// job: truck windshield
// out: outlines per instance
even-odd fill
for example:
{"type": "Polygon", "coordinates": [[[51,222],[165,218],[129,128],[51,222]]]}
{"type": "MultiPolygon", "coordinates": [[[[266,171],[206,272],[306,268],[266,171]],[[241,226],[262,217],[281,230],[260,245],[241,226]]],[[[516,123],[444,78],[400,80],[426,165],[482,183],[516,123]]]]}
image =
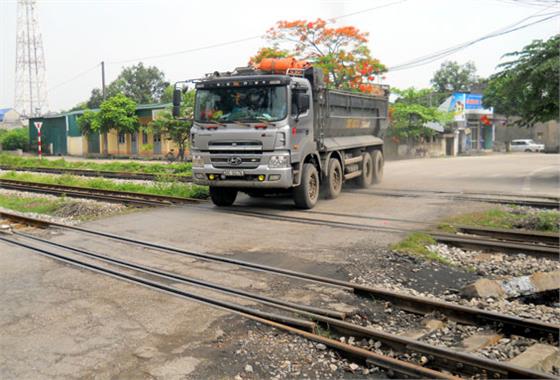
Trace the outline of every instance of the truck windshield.
{"type": "Polygon", "coordinates": [[[247,122],[254,121],[278,121],[284,119],[287,115],[287,87],[283,86],[275,86],[271,87],[246,87],[224,88],[198,89],[196,95],[195,120],[201,122],[226,122],[243,121],[247,122]]]}

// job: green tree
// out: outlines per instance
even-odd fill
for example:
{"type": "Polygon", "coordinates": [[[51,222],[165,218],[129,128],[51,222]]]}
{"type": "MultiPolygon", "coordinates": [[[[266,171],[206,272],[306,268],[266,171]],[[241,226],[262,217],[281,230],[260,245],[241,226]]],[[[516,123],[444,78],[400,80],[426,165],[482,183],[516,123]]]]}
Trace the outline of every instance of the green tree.
{"type": "Polygon", "coordinates": [[[180,117],[176,119],[172,115],[170,110],[167,110],[158,115],[155,120],[154,120],[148,124],[148,129],[154,133],[163,134],[176,143],[179,149],[179,157],[182,162],[184,159],[185,152],[189,139],[190,132],[192,124],[195,91],[191,90],[184,94],[181,107],[180,117]]]}
{"type": "Polygon", "coordinates": [[[431,81],[433,88],[437,93],[444,93],[471,91],[474,85],[475,85],[479,82],[479,78],[476,73],[476,67],[474,63],[469,61],[462,65],[461,65],[454,61],[445,61],[435,73],[431,81]]]}
{"type": "Polygon", "coordinates": [[[112,96],[118,93],[122,93],[136,102],[140,104],[151,103],[155,103],[159,102],[166,88],[169,84],[165,79],[164,73],[154,66],[145,67],[141,61],[138,65],[124,68],[116,79],[108,87],[108,94],[112,96]]]}
{"type": "Polygon", "coordinates": [[[27,150],[29,146],[29,131],[27,127],[22,128],[18,128],[10,130],[4,133],[0,137],[0,144],[4,150],[14,150],[18,149],[27,150]]]}
{"type": "Polygon", "coordinates": [[[438,122],[444,125],[452,120],[452,114],[439,111],[436,107],[430,107],[425,104],[426,95],[431,95],[432,89],[422,89],[408,88],[404,90],[393,89],[393,91],[401,96],[390,108],[391,124],[388,134],[392,137],[399,139],[403,138],[407,140],[433,136],[437,132],[432,129],[423,126],[428,122],[438,122]]]}
{"type": "Polygon", "coordinates": [[[517,116],[521,117],[520,123],[531,125],[536,122],[545,122],[553,119],[557,119],[560,111],[559,89],[560,85],[559,75],[560,69],[559,53],[560,49],[560,35],[556,35],[546,40],[536,40],[519,51],[506,54],[505,57],[514,57],[515,59],[499,65],[500,71],[489,78],[488,84],[484,92],[483,102],[486,107],[494,107],[494,111],[509,116],[517,116]]]}
{"type": "Polygon", "coordinates": [[[435,95],[432,89],[428,88],[421,89],[417,89],[413,87],[404,89],[392,88],[391,92],[399,96],[398,101],[399,103],[412,104],[419,104],[428,107],[439,105],[434,100],[435,95]]]}
{"type": "MultiPolygon", "coordinates": [[[[155,66],[145,66],[141,61],[139,64],[123,68],[118,77],[106,87],[106,97],[109,98],[121,93],[140,104],[152,103],[156,103],[164,101],[162,98],[169,84],[165,78],[165,74],[155,66]]],[[[103,100],[102,90],[98,88],[94,88],[85,104],[79,103],[74,109],[99,108],[103,100]]]]}
{"type": "Polygon", "coordinates": [[[101,104],[103,101],[103,97],[102,90],[98,88],[94,88],[91,92],[90,97],[88,100],[85,104],[86,108],[92,109],[99,108],[101,104]]]}
{"type": "Polygon", "coordinates": [[[84,135],[89,135],[98,131],[99,129],[97,113],[87,108],[82,115],[77,118],[77,122],[81,132],[84,135]]]}
{"type": "Polygon", "coordinates": [[[163,103],[171,103],[173,99],[173,95],[174,87],[173,85],[168,85],[163,92],[162,97],[161,95],[160,102],[163,103]]]}
{"type": "Polygon", "coordinates": [[[308,60],[323,70],[327,84],[330,88],[346,89],[369,93],[380,91],[374,84],[375,76],[386,71],[386,67],[377,59],[373,58],[368,47],[369,35],[352,26],[334,27],[324,20],[318,19],[314,21],[299,20],[293,21],[280,21],[272,28],[267,31],[266,37],[272,46],[263,48],[251,59],[251,63],[258,63],[261,59],[269,57],[285,57],[289,55],[304,60],[308,60]],[[280,46],[285,46],[286,50],[281,49],[280,46]]]}
{"type": "Polygon", "coordinates": [[[118,94],[103,102],[100,106],[100,111],[96,114],[94,126],[103,136],[104,154],[107,154],[108,148],[107,134],[111,129],[115,129],[119,133],[133,133],[139,130],[139,126],[138,119],[135,113],[136,107],[136,103],[131,99],[122,94],[118,94]]]}

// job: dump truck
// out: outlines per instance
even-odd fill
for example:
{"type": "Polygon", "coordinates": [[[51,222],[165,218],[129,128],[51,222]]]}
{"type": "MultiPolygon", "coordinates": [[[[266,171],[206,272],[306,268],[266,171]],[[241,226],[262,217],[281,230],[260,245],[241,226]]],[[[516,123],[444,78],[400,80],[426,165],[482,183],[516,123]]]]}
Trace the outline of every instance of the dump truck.
{"type": "MultiPolygon", "coordinates": [[[[388,124],[388,87],[379,85],[375,94],[368,94],[330,89],[326,86],[322,70],[306,63],[289,59],[264,59],[258,67],[238,68],[231,72],[209,74],[194,83],[196,91],[193,123],[190,136],[193,180],[195,184],[208,186],[212,202],[218,206],[231,206],[241,191],[255,198],[269,194],[290,193],[297,208],[312,209],[318,201],[320,192],[327,199],[334,199],[341,193],[343,182],[352,181],[363,189],[381,181],[383,173],[383,136],[388,124]]],[[[178,113],[180,101],[180,89],[176,88],[174,99],[174,114],[178,113]]]]}

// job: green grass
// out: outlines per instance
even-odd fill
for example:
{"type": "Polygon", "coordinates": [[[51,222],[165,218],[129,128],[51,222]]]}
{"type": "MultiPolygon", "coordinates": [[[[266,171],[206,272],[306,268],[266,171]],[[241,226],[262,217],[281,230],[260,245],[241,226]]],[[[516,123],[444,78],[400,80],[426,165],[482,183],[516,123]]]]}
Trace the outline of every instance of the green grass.
{"type": "Polygon", "coordinates": [[[21,212],[31,212],[41,214],[48,214],[50,215],[54,213],[66,202],[62,199],[56,200],[41,198],[38,197],[24,198],[4,195],[0,195],[0,207],[21,212]]]}
{"type": "Polygon", "coordinates": [[[453,225],[463,225],[483,227],[507,229],[520,229],[518,228],[548,232],[559,232],[560,220],[560,212],[555,210],[533,210],[529,211],[519,208],[513,208],[509,209],[503,208],[496,208],[480,212],[468,213],[451,218],[439,225],[439,229],[449,232],[456,232],[453,225]]]}
{"type": "Polygon", "coordinates": [[[436,261],[448,265],[452,264],[447,259],[435,253],[428,250],[427,246],[437,244],[436,240],[426,233],[414,232],[407,236],[405,239],[398,243],[394,244],[390,247],[393,250],[398,252],[421,256],[429,260],[436,261]]]}
{"type": "Polygon", "coordinates": [[[152,174],[164,174],[187,175],[191,175],[191,163],[182,163],[162,164],[158,163],[150,164],[138,162],[95,162],[92,160],[71,162],[63,159],[51,160],[28,157],[22,157],[5,154],[0,154],[0,165],[19,167],[37,167],[50,168],[73,169],[84,169],[108,171],[123,172],[134,172],[152,174]]]}
{"type": "Polygon", "coordinates": [[[0,176],[3,179],[10,179],[14,180],[71,186],[99,189],[143,193],[189,198],[204,198],[208,197],[208,189],[202,186],[192,185],[180,182],[156,182],[149,184],[142,184],[126,182],[115,182],[108,179],[98,178],[86,178],[68,175],[47,175],[49,176],[27,173],[19,173],[11,171],[0,176]]]}

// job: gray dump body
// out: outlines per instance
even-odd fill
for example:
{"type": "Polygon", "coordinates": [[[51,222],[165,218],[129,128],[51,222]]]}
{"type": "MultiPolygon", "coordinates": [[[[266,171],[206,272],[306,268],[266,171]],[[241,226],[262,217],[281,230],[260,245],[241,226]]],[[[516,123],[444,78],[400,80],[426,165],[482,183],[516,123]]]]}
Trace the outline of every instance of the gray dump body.
{"type": "Polygon", "coordinates": [[[314,92],[314,100],[315,117],[314,124],[314,134],[318,142],[318,150],[326,151],[358,145],[381,144],[387,126],[388,94],[384,96],[375,96],[337,90],[328,90],[323,88],[314,92]]]}

